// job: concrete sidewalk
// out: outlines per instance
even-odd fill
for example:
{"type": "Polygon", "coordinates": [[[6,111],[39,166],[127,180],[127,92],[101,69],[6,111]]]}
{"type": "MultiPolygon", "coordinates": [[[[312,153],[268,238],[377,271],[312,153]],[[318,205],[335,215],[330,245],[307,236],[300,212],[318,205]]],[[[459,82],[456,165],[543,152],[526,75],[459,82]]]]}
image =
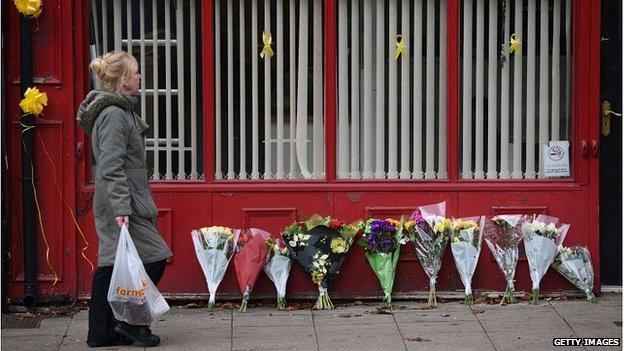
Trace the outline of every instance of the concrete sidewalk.
{"type": "MultiPolygon", "coordinates": [[[[276,311],[273,306],[251,307],[244,313],[229,309],[218,309],[210,315],[205,308],[174,307],[151,327],[161,338],[163,343],[155,350],[477,350],[588,350],[596,347],[553,347],[553,337],[612,337],[622,338],[622,294],[602,294],[597,305],[583,300],[557,300],[543,301],[536,307],[525,302],[506,306],[478,304],[470,308],[458,302],[441,303],[437,309],[426,309],[421,301],[396,301],[394,314],[379,313],[382,303],[368,303],[343,305],[332,311],[314,311],[308,310],[276,311]]],[[[72,316],[44,318],[38,329],[2,329],[1,345],[4,350],[88,350],[85,342],[87,327],[87,311],[81,311],[72,316]]],[[[100,348],[104,350],[138,350],[144,347],[132,346],[100,348]]],[[[596,348],[602,350],[621,350],[622,346],[596,348]]]]}

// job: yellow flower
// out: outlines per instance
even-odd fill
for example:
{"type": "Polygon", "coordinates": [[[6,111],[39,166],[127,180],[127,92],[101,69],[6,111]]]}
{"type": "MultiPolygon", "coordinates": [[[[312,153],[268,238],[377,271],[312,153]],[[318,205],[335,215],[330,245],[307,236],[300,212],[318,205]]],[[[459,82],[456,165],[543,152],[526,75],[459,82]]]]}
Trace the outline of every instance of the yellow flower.
{"type": "Polygon", "coordinates": [[[413,220],[409,220],[404,223],[404,228],[409,231],[410,230],[414,227],[414,222],[413,220]]]}
{"type": "Polygon", "coordinates": [[[443,232],[450,229],[452,224],[450,219],[446,218],[442,220],[437,222],[434,226],[434,231],[438,233],[443,232]]]}
{"type": "Polygon", "coordinates": [[[331,240],[330,246],[332,250],[332,252],[337,253],[343,253],[347,251],[347,243],[343,238],[339,237],[331,240]]]}
{"type": "Polygon", "coordinates": [[[43,106],[47,106],[48,99],[46,93],[42,93],[35,87],[31,88],[28,88],[24,94],[24,99],[22,99],[19,105],[25,114],[32,114],[37,116],[43,112],[43,106]]]}
{"type": "Polygon", "coordinates": [[[42,8],[41,10],[42,4],[41,0],[14,0],[14,3],[18,11],[27,17],[36,18],[41,14],[42,8]]]}
{"type": "Polygon", "coordinates": [[[324,274],[320,272],[313,272],[311,273],[312,281],[316,284],[320,283],[323,279],[324,278],[324,274]]]}

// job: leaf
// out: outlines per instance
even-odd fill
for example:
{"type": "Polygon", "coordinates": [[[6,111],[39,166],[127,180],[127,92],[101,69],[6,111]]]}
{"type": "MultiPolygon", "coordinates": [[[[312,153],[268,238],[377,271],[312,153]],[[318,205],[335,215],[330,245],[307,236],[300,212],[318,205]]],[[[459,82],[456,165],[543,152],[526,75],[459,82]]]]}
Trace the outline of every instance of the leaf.
{"type": "Polygon", "coordinates": [[[473,314],[477,314],[484,313],[485,311],[485,310],[478,308],[474,308],[472,311],[473,314]]]}
{"type": "Polygon", "coordinates": [[[408,338],[403,339],[409,341],[424,342],[430,342],[431,340],[429,339],[417,337],[415,338],[408,337],[408,338]]]}

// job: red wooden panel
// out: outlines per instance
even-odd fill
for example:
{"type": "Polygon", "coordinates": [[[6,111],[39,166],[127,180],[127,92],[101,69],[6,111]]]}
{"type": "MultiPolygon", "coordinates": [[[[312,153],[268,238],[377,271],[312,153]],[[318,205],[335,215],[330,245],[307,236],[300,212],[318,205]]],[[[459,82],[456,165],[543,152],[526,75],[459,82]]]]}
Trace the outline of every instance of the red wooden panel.
{"type": "MultiPolygon", "coordinates": [[[[569,223],[571,227],[563,245],[569,246],[581,243],[589,246],[592,255],[594,255],[597,234],[591,235],[587,230],[589,222],[586,215],[588,192],[580,190],[572,191],[546,192],[535,191],[513,192],[468,192],[459,194],[458,199],[460,211],[459,216],[469,216],[477,214],[503,214],[518,213],[529,214],[535,212],[557,217],[564,223],[569,223]]],[[[487,246],[484,243],[473,281],[473,288],[478,289],[503,291],[505,287],[504,278],[487,246]]],[[[570,290],[572,286],[562,277],[551,268],[542,281],[540,289],[544,291],[561,290],[570,290]]],[[[530,291],[531,283],[527,258],[519,260],[516,272],[516,290],[530,291]]],[[[594,270],[599,267],[598,261],[594,259],[594,270]]]]}
{"type": "MultiPolygon", "coordinates": [[[[43,10],[41,14],[37,19],[33,20],[33,30],[32,34],[33,42],[33,80],[36,85],[60,85],[63,83],[64,73],[63,55],[66,48],[59,44],[63,42],[63,35],[71,32],[71,16],[66,15],[71,12],[70,2],[66,5],[64,0],[46,0],[43,6],[43,10]]],[[[8,65],[10,82],[15,85],[19,85],[20,69],[19,60],[11,60],[8,65]]],[[[19,25],[17,25],[16,35],[11,42],[17,50],[11,50],[19,56],[19,25]]],[[[11,6],[10,11],[17,12],[15,8],[11,6]]]]}
{"type": "MultiPolygon", "coordinates": [[[[157,224],[157,228],[159,232],[162,236],[167,244],[173,251],[172,240],[172,230],[171,215],[172,209],[168,208],[164,209],[159,207],[158,211],[157,224]]],[[[167,260],[167,264],[171,264],[173,261],[173,256],[167,260]]]]}
{"type": "MultiPolygon", "coordinates": [[[[39,204],[45,236],[49,245],[49,266],[46,259],[46,248],[36,212],[35,217],[30,219],[36,223],[36,237],[38,268],[38,281],[45,282],[54,282],[54,270],[59,281],[63,281],[64,275],[63,259],[64,253],[64,241],[62,216],[65,207],[63,200],[55,182],[55,176],[60,188],[63,178],[62,170],[56,166],[62,162],[62,148],[61,125],[60,121],[45,120],[38,122],[35,132],[34,156],[37,199],[39,204]],[[50,157],[50,161],[44,152],[44,146],[50,157]],[[42,139],[45,145],[40,144],[42,139]]],[[[18,253],[12,261],[13,280],[23,282],[24,278],[23,265],[23,240],[22,233],[23,217],[21,211],[16,211],[13,219],[12,234],[12,253],[18,253]]],[[[21,146],[21,125],[15,120],[12,124],[10,144],[21,146]]],[[[20,177],[14,177],[12,182],[14,191],[21,193],[23,183],[20,177]]],[[[21,171],[22,159],[12,159],[12,169],[21,171]]],[[[22,200],[20,195],[14,204],[15,208],[22,209],[22,200]]]]}

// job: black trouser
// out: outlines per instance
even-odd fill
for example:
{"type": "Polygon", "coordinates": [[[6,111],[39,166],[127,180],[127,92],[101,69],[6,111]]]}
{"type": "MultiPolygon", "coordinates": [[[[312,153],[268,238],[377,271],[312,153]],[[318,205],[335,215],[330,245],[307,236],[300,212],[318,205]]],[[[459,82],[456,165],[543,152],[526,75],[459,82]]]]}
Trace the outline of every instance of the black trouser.
{"type": "MultiPolygon", "coordinates": [[[[114,317],[111,307],[107,300],[108,291],[112,276],[113,266],[106,267],[98,267],[95,272],[93,278],[91,296],[89,307],[89,326],[87,342],[105,342],[119,336],[114,330],[114,327],[118,321],[114,317]]],[[[164,274],[166,264],[166,259],[152,263],[144,264],[145,270],[152,281],[156,286],[164,274]]]]}

